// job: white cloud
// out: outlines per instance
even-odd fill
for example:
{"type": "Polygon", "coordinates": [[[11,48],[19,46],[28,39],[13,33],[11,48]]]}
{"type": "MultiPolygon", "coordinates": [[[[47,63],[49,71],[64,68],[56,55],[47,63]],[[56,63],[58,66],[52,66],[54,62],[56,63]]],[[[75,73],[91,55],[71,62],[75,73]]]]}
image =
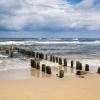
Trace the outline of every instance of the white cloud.
{"type": "Polygon", "coordinates": [[[14,30],[31,30],[35,31],[44,30],[58,30],[66,31],[66,30],[71,28],[72,29],[76,29],[80,30],[80,29],[84,28],[88,30],[99,30],[100,28],[100,12],[99,12],[95,10],[91,8],[93,8],[94,0],[84,0],[78,4],[74,6],[67,2],[63,0],[0,0],[0,27],[3,27],[7,29],[14,30]]]}

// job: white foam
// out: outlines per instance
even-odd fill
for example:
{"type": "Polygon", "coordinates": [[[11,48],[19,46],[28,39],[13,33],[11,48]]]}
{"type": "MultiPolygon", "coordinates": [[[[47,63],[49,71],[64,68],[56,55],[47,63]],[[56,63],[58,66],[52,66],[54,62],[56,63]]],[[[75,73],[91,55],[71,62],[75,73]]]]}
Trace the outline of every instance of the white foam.
{"type": "Polygon", "coordinates": [[[46,44],[44,45],[49,44],[83,44],[96,45],[100,45],[100,41],[96,40],[98,41],[86,41],[88,42],[82,41],[80,41],[76,40],[78,41],[74,40],[72,41],[8,41],[0,42],[0,45],[13,45],[11,44],[16,45],[27,45],[40,44],[46,44]]]}
{"type": "Polygon", "coordinates": [[[4,59],[6,60],[2,60],[0,64],[0,71],[3,71],[15,69],[15,70],[20,69],[25,69],[30,68],[30,63],[27,59],[27,61],[25,61],[18,59],[4,59]]]}
{"type": "Polygon", "coordinates": [[[0,54],[0,58],[7,58],[8,56],[0,54]]]}

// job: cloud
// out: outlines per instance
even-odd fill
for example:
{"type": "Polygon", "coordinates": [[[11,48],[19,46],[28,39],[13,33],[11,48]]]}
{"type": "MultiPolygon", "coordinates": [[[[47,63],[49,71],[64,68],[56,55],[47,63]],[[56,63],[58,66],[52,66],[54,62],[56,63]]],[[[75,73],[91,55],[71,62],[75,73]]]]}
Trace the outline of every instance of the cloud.
{"type": "Polygon", "coordinates": [[[74,5],[70,3],[66,0],[0,0],[0,28],[2,28],[6,30],[17,31],[50,31],[65,32],[70,30],[71,31],[79,30],[80,32],[83,28],[83,30],[91,31],[100,30],[100,12],[95,9],[99,9],[99,4],[97,5],[94,4],[95,0],[83,0],[79,3],[74,5]]]}

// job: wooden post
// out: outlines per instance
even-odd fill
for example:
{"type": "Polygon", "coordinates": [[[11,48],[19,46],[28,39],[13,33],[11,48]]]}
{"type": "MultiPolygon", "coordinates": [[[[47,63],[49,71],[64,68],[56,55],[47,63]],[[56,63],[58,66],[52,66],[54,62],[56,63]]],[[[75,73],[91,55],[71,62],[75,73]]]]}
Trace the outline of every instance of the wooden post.
{"type": "Polygon", "coordinates": [[[36,61],[32,59],[31,60],[31,66],[32,68],[36,68],[36,61]]]}
{"type": "Polygon", "coordinates": [[[48,57],[46,53],[45,58],[45,60],[48,60],[48,57]]]}
{"type": "Polygon", "coordinates": [[[10,51],[10,57],[11,57],[15,56],[13,55],[13,51],[10,51]]]}
{"type": "Polygon", "coordinates": [[[62,70],[60,70],[59,74],[59,78],[63,78],[64,76],[64,71],[62,70]]]}
{"type": "Polygon", "coordinates": [[[32,55],[35,59],[35,52],[32,51],[32,55]]]}
{"type": "Polygon", "coordinates": [[[37,62],[37,67],[35,68],[40,69],[40,62],[37,62]]]}
{"type": "Polygon", "coordinates": [[[52,60],[52,55],[50,55],[50,60],[52,63],[53,58],[52,60]]]}
{"type": "Polygon", "coordinates": [[[6,54],[9,54],[9,50],[6,50],[6,54]]]}
{"type": "Polygon", "coordinates": [[[55,56],[53,56],[53,62],[55,62],[55,56]]]}
{"type": "Polygon", "coordinates": [[[56,63],[58,63],[58,57],[56,57],[56,63]]]}
{"type": "Polygon", "coordinates": [[[82,62],[81,64],[78,60],[76,63],[76,69],[78,70],[82,70],[82,62]]]}
{"type": "Polygon", "coordinates": [[[67,61],[68,60],[64,59],[64,66],[67,66],[67,61]]]}
{"type": "Polygon", "coordinates": [[[79,69],[76,73],[76,75],[81,75],[81,71],[79,69]]]}
{"type": "Polygon", "coordinates": [[[80,65],[79,69],[82,70],[82,63],[80,63],[80,65]]]}
{"type": "Polygon", "coordinates": [[[44,64],[42,64],[42,72],[45,72],[46,68],[46,65],[44,64]]]}
{"type": "Polygon", "coordinates": [[[80,62],[78,60],[76,63],[76,69],[79,70],[80,68],[80,62]]]}
{"type": "Polygon", "coordinates": [[[89,71],[89,65],[87,63],[85,66],[85,71],[89,71]]]}
{"type": "Polygon", "coordinates": [[[47,74],[51,74],[52,72],[51,71],[51,67],[50,66],[46,66],[46,72],[47,74]]]}
{"type": "Polygon", "coordinates": [[[59,58],[59,64],[62,65],[62,60],[63,59],[59,58]]]}
{"type": "Polygon", "coordinates": [[[98,72],[96,72],[100,74],[100,67],[98,67],[98,72]]]}
{"type": "Polygon", "coordinates": [[[39,53],[37,51],[36,56],[36,58],[39,58],[39,53]]]}
{"type": "Polygon", "coordinates": [[[75,61],[71,60],[71,68],[73,68],[74,62],[75,61]]]}

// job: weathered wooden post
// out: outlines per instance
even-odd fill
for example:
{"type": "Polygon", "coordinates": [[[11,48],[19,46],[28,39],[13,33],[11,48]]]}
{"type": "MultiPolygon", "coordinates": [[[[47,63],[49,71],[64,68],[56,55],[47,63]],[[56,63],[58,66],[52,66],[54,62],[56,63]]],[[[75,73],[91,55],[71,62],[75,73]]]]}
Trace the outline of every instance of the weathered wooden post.
{"type": "Polygon", "coordinates": [[[55,62],[55,56],[53,56],[53,62],[55,62]]]}
{"type": "Polygon", "coordinates": [[[62,60],[63,59],[59,58],[59,64],[62,65],[62,60]]]}
{"type": "Polygon", "coordinates": [[[100,74],[100,67],[98,67],[98,72],[96,72],[100,74]]]}
{"type": "Polygon", "coordinates": [[[28,56],[32,56],[32,51],[30,50],[28,50],[27,53],[28,56]]]}
{"type": "Polygon", "coordinates": [[[42,64],[42,72],[45,72],[46,70],[46,65],[44,64],[42,64]]]}
{"type": "Polygon", "coordinates": [[[9,54],[9,50],[6,50],[6,54],[9,54]]]}
{"type": "Polygon", "coordinates": [[[82,62],[81,64],[78,60],[76,63],[76,69],[78,70],[82,70],[82,62]]]}
{"type": "Polygon", "coordinates": [[[82,70],[82,63],[80,63],[80,65],[79,69],[82,70]]]}
{"type": "Polygon", "coordinates": [[[85,66],[85,71],[89,71],[89,65],[87,63],[85,66]]]}
{"type": "Polygon", "coordinates": [[[37,51],[36,56],[36,58],[39,58],[39,53],[37,51]]]}
{"type": "Polygon", "coordinates": [[[80,68],[80,62],[78,60],[76,63],[76,69],[79,70],[80,68]]]}
{"type": "Polygon", "coordinates": [[[64,59],[64,66],[67,66],[67,59],[64,59]]]}
{"type": "Polygon", "coordinates": [[[81,71],[79,70],[77,70],[76,73],[76,75],[81,75],[81,71]]]}
{"type": "Polygon", "coordinates": [[[51,67],[50,66],[46,66],[46,72],[47,74],[51,74],[52,72],[51,71],[51,67]]]}
{"type": "Polygon", "coordinates": [[[40,69],[40,62],[37,62],[37,67],[35,68],[40,69]]]}
{"type": "Polygon", "coordinates": [[[35,52],[32,51],[32,57],[36,58],[35,57],[35,52]]]}
{"type": "Polygon", "coordinates": [[[44,59],[44,55],[45,54],[41,53],[42,57],[41,59],[44,59]]]}
{"type": "Polygon", "coordinates": [[[58,63],[58,57],[56,57],[56,63],[58,63]]]}
{"type": "Polygon", "coordinates": [[[61,70],[59,72],[59,78],[63,78],[64,76],[64,72],[65,71],[61,70]]]}
{"type": "Polygon", "coordinates": [[[13,57],[14,56],[13,51],[10,51],[10,57],[13,57]]]}
{"type": "Polygon", "coordinates": [[[45,58],[45,60],[48,60],[48,55],[46,53],[45,58]]]}
{"type": "Polygon", "coordinates": [[[53,58],[51,54],[50,56],[50,60],[52,63],[53,58]]]}
{"type": "Polygon", "coordinates": [[[31,66],[32,68],[36,68],[37,65],[35,60],[31,59],[31,66]]]}
{"type": "Polygon", "coordinates": [[[44,59],[44,54],[43,53],[39,53],[39,57],[40,59],[44,59]]]}
{"type": "Polygon", "coordinates": [[[38,53],[38,58],[41,59],[42,57],[41,53],[38,53]]]}
{"type": "Polygon", "coordinates": [[[72,69],[74,65],[74,61],[72,60],[71,60],[71,67],[72,69]]]}

